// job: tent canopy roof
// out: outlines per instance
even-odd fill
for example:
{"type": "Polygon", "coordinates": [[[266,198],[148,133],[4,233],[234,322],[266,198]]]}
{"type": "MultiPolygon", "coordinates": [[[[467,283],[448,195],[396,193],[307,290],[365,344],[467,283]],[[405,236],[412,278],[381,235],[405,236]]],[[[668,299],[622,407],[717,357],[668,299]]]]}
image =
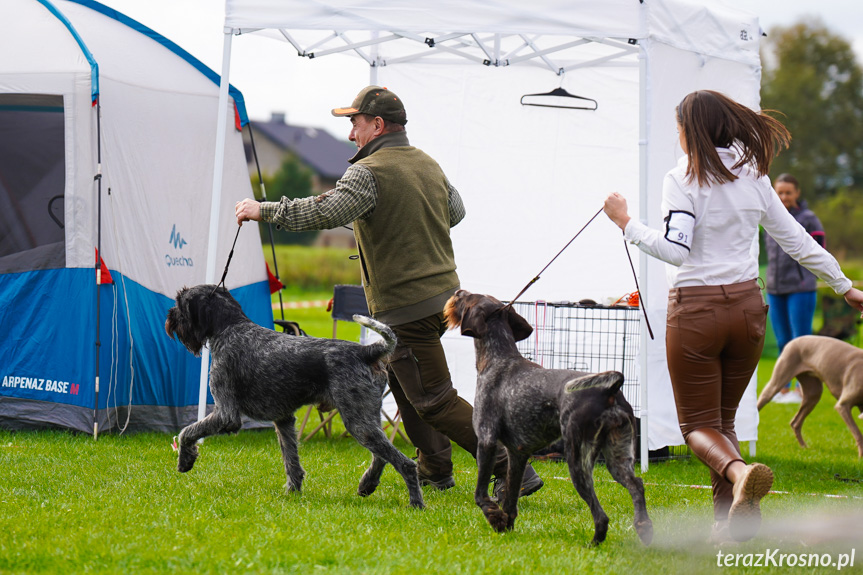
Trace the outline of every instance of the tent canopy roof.
{"type": "Polygon", "coordinates": [[[301,56],[312,58],[350,50],[375,67],[419,60],[427,64],[460,58],[489,66],[507,66],[522,63],[546,67],[557,73],[589,65],[617,65],[634,51],[633,44],[648,38],[688,51],[754,65],[759,65],[758,38],[761,32],[755,15],[722,5],[721,0],[707,5],[695,0],[546,0],[541,9],[520,0],[497,0],[493,3],[477,0],[443,0],[422,4],[405,0],[380,0],[372,5],[356,0],[327,0],[311,3],[300,0],[226,0],[226,26],[238,34],[265,30],[291,43],[301,56]],[[570,49],[589,44],[595,49],[586,53],[570,49]]]}

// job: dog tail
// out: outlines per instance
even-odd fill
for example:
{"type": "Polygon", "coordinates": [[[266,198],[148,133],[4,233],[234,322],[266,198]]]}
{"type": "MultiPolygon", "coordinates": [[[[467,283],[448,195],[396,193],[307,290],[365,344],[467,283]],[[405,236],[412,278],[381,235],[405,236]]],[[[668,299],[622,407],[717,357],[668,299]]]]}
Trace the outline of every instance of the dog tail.
{"type": "Polygon", "coordinates": [[[370,329],[381,335],[384,341],[374,343],[365,347],[366,353],[366,359],[369,364],[379,360],[392,353],[396,347],[397,337],[390,327],[380,322],[368,317],[360,315],[354,315],[353,320],[361,325],[370,329]]]}
{"type": "Polygon", "coordinates": [[[608,396],[613,396],[621,389],[624,383],[624,377],[622,373],[617,371],[608,371],[595,374],[587,374],[573,379],[567,382],[564,387],[566,393],[571,393],[587,389],[601,389],[606,392],[608,396]]]}

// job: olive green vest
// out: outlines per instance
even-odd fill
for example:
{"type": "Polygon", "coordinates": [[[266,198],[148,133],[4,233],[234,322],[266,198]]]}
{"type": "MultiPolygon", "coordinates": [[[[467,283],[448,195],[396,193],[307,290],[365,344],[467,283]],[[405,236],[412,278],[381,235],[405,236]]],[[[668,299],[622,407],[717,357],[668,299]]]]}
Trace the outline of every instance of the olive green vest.
{"type": "Polygon", "coordinates": [[[410,146],[403,132],[382,136],[370,142],[353,161],[370,169],[375,179],[377,191],[376,207],[369,217],[355,222],[354,229],[362,260],[364,289],[370,311],[375,318],[393,325],[414,321],[440,312],[448,298],[459,286],[451,239],[447,181],[441,168],[432,158],[417,148],[410,146]]]}

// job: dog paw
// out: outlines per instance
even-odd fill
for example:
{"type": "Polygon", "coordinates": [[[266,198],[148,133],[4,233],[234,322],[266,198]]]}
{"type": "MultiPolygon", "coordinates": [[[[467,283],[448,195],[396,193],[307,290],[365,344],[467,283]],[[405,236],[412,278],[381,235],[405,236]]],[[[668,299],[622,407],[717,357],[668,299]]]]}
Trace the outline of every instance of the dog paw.
{"type": "Polygon", "coordinates": [[[590,544],[592,546],[596,546],[602,543],[606,539],[608,528],[608,521],[606,517],[605,521],[598,524],[595,523],[595,531],[594,536],[590,544]]]}
{"type": "Polygon", "coordinates": [[[499,509],[490,510],[486,513],[486,517],[489,523],[495,531],[502,533],[511,528],[507,514],[503,510],[499,509]]]}
{"type": "Polygon", "coordinates": [[[179,456],[177,468],[179,472],[184,473],[192,469],[198,456],[198,450],[197,445],[193,444],[190,446],[181,446],[179,452],[179,456]]]}
{"type": "Polygon", "coordinates": [[[516,515],[508,515],[507,517],[507,521],[506,530],[509,531],[513,530],[516,517],[516,515]]]}
{"type": "Polygon", "coordinates": [[[653,526],[651,520],[639,522],[635,522],[635,528],[638,535],[643,544],[647,546],[652,542],[653,532],[653,526]]]}
{"type": "Polygon", "coordinates": [[[366,477],[364,475],[360,482],[358,487],[357,494],[362,497],[366,497],[374,493],[380,482],[366,477]]]}
{"type": "Polygon", "coordinates": [[[424,509],[425,507],[424,501],[421,499],[417,499],[419,500],[411,500],[409,504],[411,508],[420,509],[424,509]]]}

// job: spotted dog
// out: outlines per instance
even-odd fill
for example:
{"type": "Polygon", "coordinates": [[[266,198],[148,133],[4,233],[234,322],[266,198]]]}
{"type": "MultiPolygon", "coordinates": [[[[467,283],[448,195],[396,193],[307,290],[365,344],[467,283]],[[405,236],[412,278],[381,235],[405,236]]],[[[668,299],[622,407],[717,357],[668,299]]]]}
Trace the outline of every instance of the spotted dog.
{"type": "Polygon", "coordinates": [[[207,284],[178,290],[175,306],[169,310],[165,326],[168,336],[175,337],[193,354],[198,355],[204,344],[209,344],[212,357],[210,386],[215,402],[215,410],[202,420],[183,429],[179,436],[179,472],[191,470],[198,455],[197,439],[216,434],[236,432],[241,428],[241,416],[274,422],[287,477],[287,491],[300,491],[305,474],[298,457],[294,412],[303,405],[327,404],[339,409],[346,428],[358,442],[373,453],[373,461],[360,480],[358,494],[365,497],[375,491],[386,463],[390,463],[401,474],[408,488],[410,505],[419,508],[424,506],[415,463],[399,451],[387,439],[380,425],[380,412],[386,381],[384,361],[396,346],[396,336],[386,325],[364,316],[354,316],[354,320],[380,334],[384,340],[369,345],[337,340],[289,336],[257,325],[246,316],[238,303],[226,289],[207,284]]]}
{"type": "Polygon", "coordinates": [[[608,519],[596,496],[593,480],[593,468],[600,452],[604,455],[607,467],[613,478],[629,490],[634,504],[634,526],[643,543],[649,544],[652,538],[652,523],[647,512],[642,480],[634,475],[635,418],[631,407],[622,394],[623,374],[614,371],[592,374],[569,370],[548,370],[521,357],[515,342],[530,336],[533,328],[512,309],[493,297],[460,290],[446,302],[445,313],[450,329],[461,326],[461,333],[474,338],[478,374],[473,421],[479,444],[477,457],[478,473],[475,500],[494,529],[500,532],[513,528],[517,513],[517,487],[521,485],[525,467],[531,454],[562,437],[570,476],[577,491],[590,508],[595,526],[593,544],[601,543],[607,535],[608,519]],[[506,447],[510,459],[504,494],[499,506],[489,497],[488,490],[498,440],[506,447]]]}

